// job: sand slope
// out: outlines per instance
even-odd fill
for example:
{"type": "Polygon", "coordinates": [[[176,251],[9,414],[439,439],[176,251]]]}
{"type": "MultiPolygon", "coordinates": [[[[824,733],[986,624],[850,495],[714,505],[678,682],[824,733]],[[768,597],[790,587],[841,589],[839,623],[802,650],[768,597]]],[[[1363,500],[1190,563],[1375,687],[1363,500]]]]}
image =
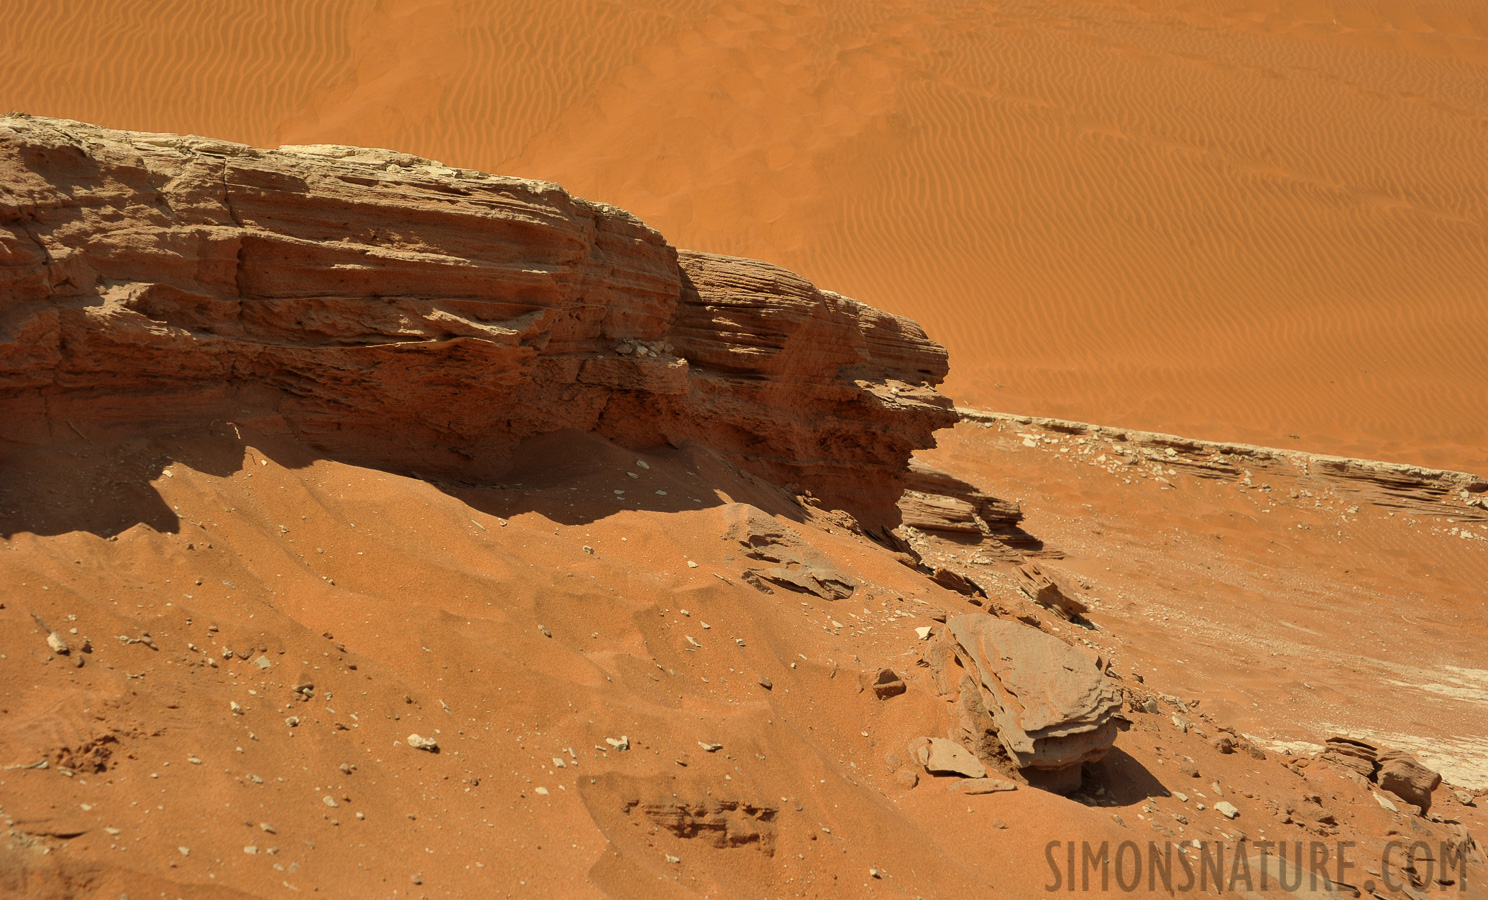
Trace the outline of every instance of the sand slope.
{"type": "MultiPolygon", "coordinates": [[[[1198,583],[1217,600],[1263,580],[1271,557],[1284,591],[1252,590],[1254,617],[1174,603],[1172,580],[1201,573],[1151,525],[1154,515],[1205,519],[1250,502],[1185,480],[1159,504],[1147,479],[1087,521],[1039,512],[1039,532],[1070,550],[1061,568],[1089,581],[1097,630],[1045,623],[1076,646],[1122,662],[1110,681],[1125,693],[1131,726],[1071,799],[1029,788],[969,797],[948,777],[901,781],[909,740],[954,729],[955,714],[936,693],[915,628],[979,608],[757,479],[742,478],[706,451],[624,450],[596,436],[566,431],[529,441],[502,482],[436,483],[329,459],[282,435],[204,422],[168,431],[112,433],[91,423],[53,443],[5,451],[0,526],[0,894],[8,897],[239,896],[562,897],[1036,897],[1048,892],[1048,841],[1152,842],[1198,859],[1191,841],[1235,847],[1240,833],[1276,840],[1353,840],[1359,865],[1373,864],[1389,836],[1407,832],[1438,845],[1451,827],[1389,813],[1343,771],[1301,756],[1225,754],[1210,744],[1226,725],[1317,742],[1337,720],[1443,747],[1476,749],[1482,708],[1414,684],[1378,686],[1378,668],[1448,629],[1377,651],[1372,638],[1394,636],[1394,621],[1367,621],[1368,646],[1271,633],[1275,617],[1302,628],[1329,628],[1318,598],[1347,579],[1325,565],[1307,585],[1298,577],[1333,544],[1321,526],[1276,559],[1249,528],[1224,527],[1224,567],[1198,583]],[[727,529],[743,503],[770,510],[856,583],[852,597],[832,602],[782,589],[766,595],[740,579],[748,561],[727,529]],[[882,665],[904,676],[908,692],[882,702],[863,686],[882,665]],[[34,614],[75,649],[56,655],[34,614]],[[410,733],[437,740],[437,755],[410,748],[410,733]],[[1241,811],[1233,822],[1214,808],[1221,795],[1241,811]],[[1223,651],[1238,644],[1249,673],[1223,651]],[[1148,568],[1173,556],[1171,573],[1148,568]]],[[[958,428],[944,455],[950,465],[978,452],[1043,475],[1039,504],[1070,500],[1111,475],[1068,465],[1078,454],[1022,449],[1014,432],[958,428]]],[[[1450,550],[1424,526],[1391,545],[1482,574],[1485,550],[1450,550]]],[[[1404,682],[1463,659],[1468,631],[1394,677],[1404,682]]],[[[1481,834],[1485,815],[1441,788],[1433,809],[1481,834]]],[[[1388,534],[1373,509],[1365,535],[1388,534]]],[[[1125,896],[1172,896],[1145,884],[1125,896]]],[[[989,578],[997,601],[1017,592],[989,578]]],[[[1372,575],[1369,591],[1400,582],[1372,575]]],[[[1300,514],[1278,508],[1278,527],[1300,514]]]]}
{"type": "Polygon", "coordinates": [[[915,317],[952,352],[951,394],[973,405],[1478,471],[1488,470],[1488,233],[1488,11],[1478,2],[1138,2],[764,3],[759,0],[511,3],[334,0],[118,4],[24,0],[11,4],[0,37],[0,106],[122,127],[204,133],[262,145],[323,141],[392,146],[456,164],[559,181],[575,193],[628,207],[683,246],[766,258],[878,306],[915,317]]]}

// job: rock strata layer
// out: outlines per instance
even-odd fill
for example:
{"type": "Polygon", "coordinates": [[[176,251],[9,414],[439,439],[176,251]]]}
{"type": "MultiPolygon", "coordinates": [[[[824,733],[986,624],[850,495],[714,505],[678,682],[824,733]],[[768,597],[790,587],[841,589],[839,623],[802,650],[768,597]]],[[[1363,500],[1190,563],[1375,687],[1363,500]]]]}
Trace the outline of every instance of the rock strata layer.
{"type": "Polygon", "coordinates": [[[82,425],[181,423],[214,418],[283,422],[310,445],[363,462],[433,472],[499,465],[520,439],[565,428],[589,429],[626,444],[703,441],[746,469],[845,505],[868,487],[899,486],[908,456],[957,416],[935,387],[946,374],[946,354],[911,321],[868,308],[767,263],[676,250],[659,234],[622,210],[572,197],[556,185],[457,169],[404,153],[333,146],[284,147],[269,151],[203,138],[106,130],[74,122],[12,115],[0,118],[0,391],[7,406],[3,438],[35,443],[82,425]]]}

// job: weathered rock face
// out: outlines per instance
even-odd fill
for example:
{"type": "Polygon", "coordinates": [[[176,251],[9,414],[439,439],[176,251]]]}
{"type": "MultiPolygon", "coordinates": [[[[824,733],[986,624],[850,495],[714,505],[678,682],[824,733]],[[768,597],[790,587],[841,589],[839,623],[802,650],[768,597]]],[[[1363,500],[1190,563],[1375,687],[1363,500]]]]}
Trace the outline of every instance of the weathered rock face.
{"type": "Polygon", "coordinates": [[[1102,759],[1117,737],[1120,699],[1092,661],[1057,639],[1031,627],[981,613],[950,617],[930,659],[940,691],[956,698],[961,720],[959,738],[980,758],[998,768],[1015,770],[1034,785],[1065,794],[1080,787],[1082,764],[1102,759]]]}
{"type": "Polygon", "coordinates": [[[1390,750],[1379,753],[1378,760],[1380,765],[1377,775],[1378,783],[1382,789],[1387,790],[1419,808],[1423,814],[1429,812],[1432,802],[1432,794],[1442,781],[1440,774],[1424,766],[1411,755],[1403,751],[1390,750]]]}
{"type": "Polygon", "coordinates": [[[1380,748],[1371,743],[1349,737],[1336,736],[1326,739],[1321,759],[1357,773],[1375,783],[1398,798],[1418,808],[1423,815],[1430,810],[1434,790],[1441,784],[1441,775],[1423,765],[1408,752],[1380,748]]]}
{"type": "Polygon", "coordinates": [[[870,309],[766,263],[676,251],[662,236],[621,210],[571,197],[556,185],[487,175],[389,151],[322,146],[264,150],[200,138],[112,131],[58,119],[0,117],[0,380],[10,440],[42,440],[64,422],[167,423],[213,417],[278,417],[310,444],[372,463],[456,470],[499,463],[517,440],[562,428],[590,429],[627,443],[705,441],[745,468],[840,501],[869,484],[896,486],[909,454],[956,417],[934,388],[946,372],[946,355],[914,323],[870,309]]]}

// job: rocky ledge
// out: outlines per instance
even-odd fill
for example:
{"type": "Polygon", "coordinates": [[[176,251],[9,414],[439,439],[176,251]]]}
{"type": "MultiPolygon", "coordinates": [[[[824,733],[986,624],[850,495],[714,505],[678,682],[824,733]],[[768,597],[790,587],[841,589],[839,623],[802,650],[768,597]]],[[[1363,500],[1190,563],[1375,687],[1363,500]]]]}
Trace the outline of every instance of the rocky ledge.
{"type": "Polygon", "coordinates": [[[432,473],[498,469],[522,438],[566,428],[594,431],[628,446],[700,440],[748,470],[848,509],[903,487],[908,456],[957,416],[935,388],[947,372],[946,353],[909,320],[877,311],[767,263],[677,250],[656,232],[623,210],[573,197],[556,185],[458,169],[403,153],[336,146],[302,146],[265,150],[199,137],[114,131],[74,122],[13,115],[0,118],[0,437],[31,444],[91,426],[266,420],[291,429],[302,441],[356,462],[432,473]]]}

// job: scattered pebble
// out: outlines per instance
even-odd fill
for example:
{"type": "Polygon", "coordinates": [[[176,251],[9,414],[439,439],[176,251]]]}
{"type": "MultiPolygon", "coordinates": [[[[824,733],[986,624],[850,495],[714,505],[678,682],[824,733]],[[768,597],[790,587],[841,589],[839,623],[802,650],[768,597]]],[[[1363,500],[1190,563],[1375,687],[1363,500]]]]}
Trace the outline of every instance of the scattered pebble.
{"type": "Polygon", "coordinates": [[[1239,814],[1239,810],[1232,804],[1227,801],[1220,801],[1213,806],[1215,810],[1230,819],[1236,818],[1239,814]]]}
{"type": "Polygon", "coordinates": [[[722,749],[723,744],[717,743],[711,743],[699,741],[698,746],[706,752],[712,753],[722,749]]]}
{"type": "Polygon", "coordinates": [[[438,742],[431,738],[426,738],[416,733],[407,736],[406,742],[411,748],[430,752],[437,752],[438,748],[438,742]]]}
{"type": "Polygon", "coordinates": [[[626,751],[630,748],[628,737],[623,735],[619,739],[606,737],[605,741],[611,748],[617,751],[626,751]]]}

